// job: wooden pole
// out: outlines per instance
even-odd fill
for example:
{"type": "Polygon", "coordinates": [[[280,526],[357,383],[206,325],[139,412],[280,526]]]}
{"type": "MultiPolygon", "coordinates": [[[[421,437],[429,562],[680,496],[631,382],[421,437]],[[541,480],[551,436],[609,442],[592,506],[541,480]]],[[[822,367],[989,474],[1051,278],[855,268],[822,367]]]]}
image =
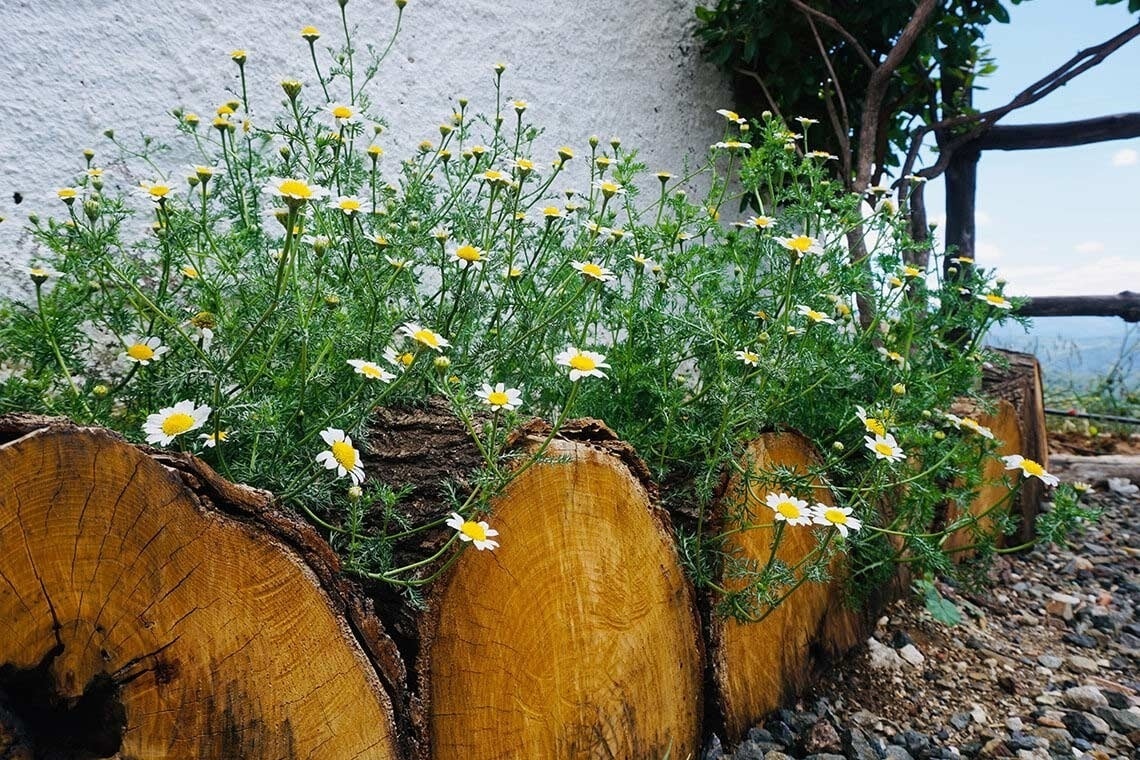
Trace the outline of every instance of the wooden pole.
{"type": "Polygon", "coordinates": [[[1124,321],[1132,323],[1140,321],[1140,292],[1124,291],[1114,295],[1033,297],[1017,309],[1019,314],[1032,317],[1077,316],[1120,316],[1124,321]]]}

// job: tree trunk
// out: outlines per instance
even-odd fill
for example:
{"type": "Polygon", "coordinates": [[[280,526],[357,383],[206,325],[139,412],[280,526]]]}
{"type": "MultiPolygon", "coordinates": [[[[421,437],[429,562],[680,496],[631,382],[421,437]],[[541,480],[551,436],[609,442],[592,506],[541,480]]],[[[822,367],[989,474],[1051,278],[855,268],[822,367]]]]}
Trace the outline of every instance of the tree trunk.
{"type": "MultiPolygon", "coordinates": [[[[418,677],[426,742],[435,760],[517,757],[550,758],[687,758],[698,752],[702,701],[703,653],[694,592],[682,571],[666,513],[655,504],[647,470],[633,452],[598,422],[584,421],[568,427],[550,445],[542,461],[520,474],[494,502],[491,519],[502,543],[494,552],[468,549],[433,587],[420,623],[418,677]]],[[[521,436],[531,449],[546,436],[537,425],[521,436]]]]}
{"type": "MultiPolygon", "coordinates": [[[[964,525],[949,535],[943,543],[943,549],[958,562],[976,555],[972,546],[992,535],[995,529],[993,516],[996,512],[1007,513],[1017,505],[1011,503],[1011,489],[1007,483],[1016,483],[1016,478],[1008,475],[1003,463],[998,459],[992,457],[985,460],[982,474],[983,484],[965,511],[955,502],[947,502],[946,514],[940,528],[951,525],[968,513],[973,516],[974,521],[964,525]]],[[[1021,453],[1023,446],[1019,415],[1012,403],[1000,398],[993,414],[981,412],[975,404],[969,401],[960,401],[951,409],[955,414],[973,419],[983,426],[989,428],[1000,443],[995,455],[1002,456],[1021,453]]]]}
{"type": "MultiPolygon", "coordinates": [[[[989,348],[1008,361],[1008,367],[994,366],[984,368],[983,391],[990,396],[1008,400],[1017,410],[1020,426],[1022,448],[1020,454],[1039,463],[1047,469],[1049,456],[1045,420],[1042,375],[1040,365],[1032,354],[1023,353],[989,348]]],[[[1035,523],[1044,494],[1044,485],[1037,478],[1024,478],[1021,484],[1017,503],[1012,508],[1021,518],[1019,530],[1011,540],[1019,544],[1032,540],[1036,536],[1035,523]]]]}
{"type": "MultiPolygon", "coordinates": [[[[807,582],[791,593],[784,602],[759,622],[750,623],[711,614],[709,625],[713,685],[729,742],[740,739],[755,722],[809,686],[817,666],[822,664],[820,653],[831,657],[854,646],[868,630],[867,616],[844,606],[843,565],[837,559],[831,563],[832,581],[823,583],[807,582]]],[[[810,442],[796,433],[768,433],[751,443],[742,464],[750,474],[747,484],[740,474],[731,479],[719,504],[714,525],[723,532],[742,527],[741,517],[750,524],[770,524],[772,512],[763,502],[769,492],[789,490],[764,476],[785,467],[802,476],[821,462],[810,442]]],[[[729,535],[725,550],[762,568],[771,558],[774,528],[758,527],[729,535]]],[[[775,555],[790,567],[813,551],[819,543],[811,526],[787,526],[775,555]]],[[[811,495],[800,495],[807,500],[835,504],[829,490],[817,477],[812,479],[811,495]]],[[[725,577],[722,582],[731,589],[735,581],[725,577]]]]}
{"type": "Polygon", "coordinates": [[[0,742],[36,758],[244,758],[395,758],[402,754],[394,720],[392,694],[402,694],[404,675],[399,656],[364,600],[337,574],[338,560],[312,529],[276,509],[268,495],[225,482],[194,457],[144,452],[107,432],[40,417],[0,417],[0,618],[6,626],[0,641],[0,742]]]}

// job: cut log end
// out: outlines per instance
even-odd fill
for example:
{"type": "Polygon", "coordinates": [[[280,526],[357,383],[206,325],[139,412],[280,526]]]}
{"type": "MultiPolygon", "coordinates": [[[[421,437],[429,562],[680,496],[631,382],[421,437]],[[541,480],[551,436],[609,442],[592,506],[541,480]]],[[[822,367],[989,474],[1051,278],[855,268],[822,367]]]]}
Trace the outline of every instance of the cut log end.
{"type": "MultiPolygon", "coordinates": [[[[132,758],[238,757],[245,758],[394,758],[398,753],[392,706],[382,680],[400,679],[382,660],[389,655],[378,631],[358,625],[363,603],[349,597],[320,549],[298,543],[317,536],[251,491],[231,486],[202,488],[216,497],[227,489],[239,503],[219,504],[189,489],[183,476],[108,433],[58,424],[41,424],[18,436],[19,425],[8,419],[1,427],[8,440],[0,445],[0,618],[7,625],[0,641],[0,741],[27,748],[33,757],[132,758]]],[[[216,478],[202,466],[190,464],[189,480],[216,478]]]]}
{"type": "Polygon", "coordinates": [[[644,485],[620,457],[604,447],[580,441],[554,440],[545,456],[553,459],[527,469],[495,500],[492,518],[502,544],[493,552],[468,549],[433,591],[422,629],[419,679],[427,710],[424,721],[435,760],[504,758],[504,747],[525,748],[524,756],[551,758],[643,757],[689,757],[698,750],[703,658],[693,592],[681,569],[663,514],[651,503],[644,485]]]}
{"type": "MultiPolygon", "coordinates": [[[[837,560],[831,564],[833,579],[826,583],[806,582],[759,622],[741,622],[713,614],[710,622],[713,681],[728,740],[740,739],[752,724],[810,685],[814,670],[823,663],[815,659],[817,654],[835,654],[854,646],[866,628],[866,620],[844,605],[842,566],[837,560]]],[[[718,510],[721,516],[715,520],[726,532],[742,526],[733,514],[739,507],[733,502],[743,498],[750,524],[770,523],[772,512],[763,503],[769,492],[785,490],[762,477],[783,467],[802,476],[821,461],[810,442],[796,433],[769,433],[752,442],[745,457],[751,481],[746,488],[740,475],[730,481],[718,510]]],[[[731,534],[726,549],[763,567],[771,556],[774,528],[757,527],[731,534]]],[[[787,527],[775,554],[790,567],[811,554],[819,542],[810,526],[787,527]]],[[[833,506],[831,492],[817,479],[812,479],[811,500],[833,506]]],[[[724,579],[730,588],[734,581],[724,579]]]]}

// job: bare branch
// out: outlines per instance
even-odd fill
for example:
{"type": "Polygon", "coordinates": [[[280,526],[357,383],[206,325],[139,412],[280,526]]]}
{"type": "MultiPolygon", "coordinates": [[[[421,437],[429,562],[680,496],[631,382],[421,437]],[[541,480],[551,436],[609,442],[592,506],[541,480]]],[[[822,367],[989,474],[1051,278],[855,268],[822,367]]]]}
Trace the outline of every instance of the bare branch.
{"type": "Polygon", "coordinates": [[[1140,111],[1071,121],[1040,124],[996,125],[992,127],[976,139],[976,147],[980,150],[1020,150],[1064,147],[1140,137],[1140,111]]]}
{"type": "Polygon", "coordinates": [[[790,0],[791,5],[806,15],[814,16],[840,34],[848,43],[869,69],[874,70],[876,65],[870,56],[854,36],[839,22],[833,17],[808,5],[800,0],[790,0]]]}
{"type": "Polygon", "coordinates": [[[773,97],[762,77],[756,72],[752,70],[736,67],[735,72],[741,75],[754,79],[758,84],[765,98],[774,114],[782,121],[785,121],[776,101],[773,97]]]}
{"type": "Polygon", "coordinates": [[[903,176],[912,173],[924,137],[931,132],[945,130],[971,123],[976,124],[973,128],[942,146],[939,161],[917,173],[928,178],[936,177],[944,172],[953,152],[965,144],[975,139],[992,127],[996,122],[1013,111],[1035,103],[1083,73],[1098,65],[1118,49],[1140,35],[1140,24],[1136,24],[1102,43],[1082,50],[1063,64],[1020,92],[1005,105],[979,114],[964,114],[922,126],[913,133],[911,145],[902,169],[903,176]]]}
{"type": "Polygon", "coordinates": [[[849,182],[851,173],[850,148],[850,127],[848,106],[828,53],[811,15],[805,12],[805,16],[827,68],[840,107],[837,113],[829,90],[825,88],[825,103],[832,127],[838,140],[842,175],[845,183],[849,182]]]}
{"type": "Polygon", "coordinates": [[[906,57],[929,21],[938,4],[938,0],[922,0],[884,61],[873,70],[867,88],[858,144],[858,155],[856,163],[856,177],[853,189],[861,194],[868,187],[873,165],[877,134],[879,130],[879,112],[885,97],[890,78],[906,57]]]}

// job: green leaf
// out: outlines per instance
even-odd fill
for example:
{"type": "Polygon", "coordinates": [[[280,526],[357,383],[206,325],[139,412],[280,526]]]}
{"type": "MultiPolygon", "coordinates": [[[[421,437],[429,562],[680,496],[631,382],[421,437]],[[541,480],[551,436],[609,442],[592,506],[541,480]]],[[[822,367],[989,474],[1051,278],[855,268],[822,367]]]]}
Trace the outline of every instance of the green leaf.
{"type": "Polygon", "coordinates": [[[961,623],[963,617],[957,606],[942,596],[934,585],[928,582],[922,582],[925,588],[924,601],[927,610],[933,618],[947,626],[952,627],[961,623]]]}
{"type": "Polygon", "coordinates": [[[1010,22],[1010,17],[1008,11],[999,3],[995,3],[991,11],[993,19],[1001,23],[1005,24],[1010,22]]]}

